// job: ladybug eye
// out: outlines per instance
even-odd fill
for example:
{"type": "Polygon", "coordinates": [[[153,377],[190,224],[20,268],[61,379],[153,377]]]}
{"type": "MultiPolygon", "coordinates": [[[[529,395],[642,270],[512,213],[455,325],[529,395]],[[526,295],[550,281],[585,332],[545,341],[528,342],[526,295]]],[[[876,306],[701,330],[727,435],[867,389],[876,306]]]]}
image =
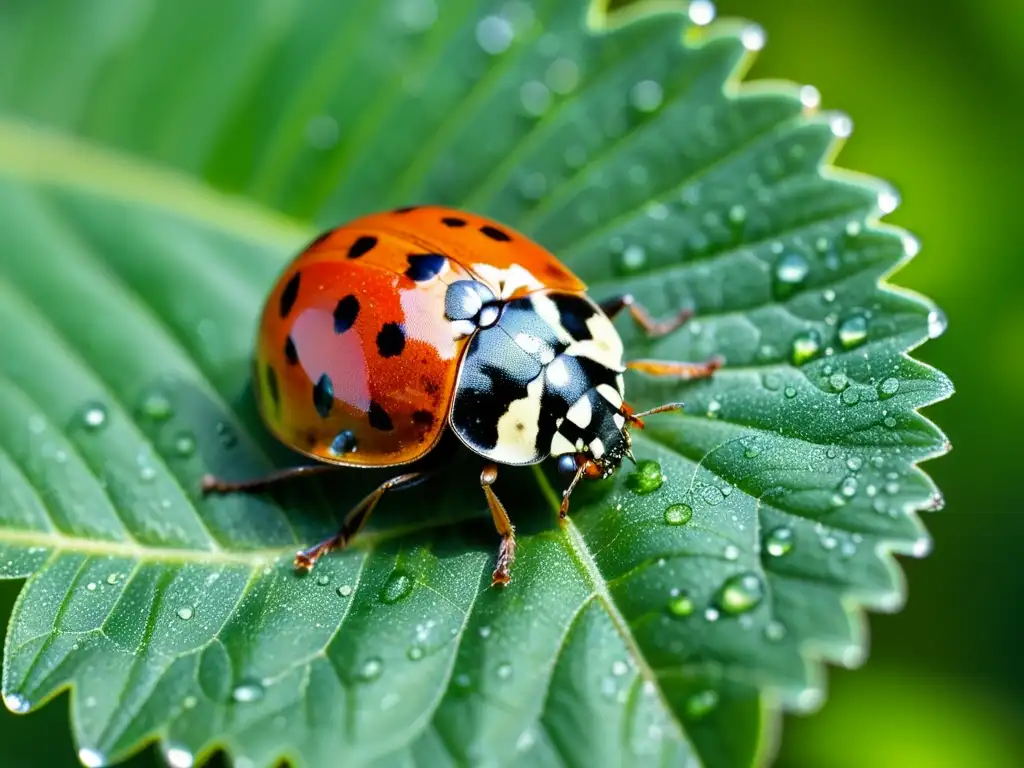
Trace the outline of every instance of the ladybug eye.
{"type": "Polygon", "coordinates": [[[571,475],[575,474],[577,467],[575,456],[572,454],[564,454],[558,458],[557,468],[561,474],[571,475]]]}

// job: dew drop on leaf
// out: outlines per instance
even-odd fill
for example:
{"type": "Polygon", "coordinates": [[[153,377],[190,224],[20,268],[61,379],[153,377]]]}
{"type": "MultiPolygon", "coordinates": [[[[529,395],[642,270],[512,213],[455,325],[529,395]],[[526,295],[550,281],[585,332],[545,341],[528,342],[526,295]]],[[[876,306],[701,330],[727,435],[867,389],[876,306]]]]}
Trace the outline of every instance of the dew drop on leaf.
{"type": "Polygon", "coordinates": [[[142,415],[153,421],[160,422],[168,420],[173,414],[172,404],[166,395],[161,391],[154,391],[145,395],[142,401],[140,408],[142,415]]]}
{"type": "Polygon", "coordinates": [[[340,597],[348,597],[353,593],[353,589],[350,585],[346,584],[338,587],[336,591],[340,597]]]}
{"type": "Polygon", "coordinates": [[[768,554],[774,557],[780,557],[787,554],[792,550],[794,543],[794,534],[791,528],[784,526],[780,526],[771,530],[765,537],[765,548],[768,554]]]}
{"type": "Polygon", "coordinates": [[[541,82],[534,79],[523,84],[520,89],[520,100],[524,110],[530,116],[538,117],[544,114],[551,104],[551,95],[547,86],[541,82]]]}
{"type": "Polygon", "coordinates": [[[327,586],[330,582],[331,578],[328,574],[324,573],[317,577],[316,583],[321,586],[327,586]]]}
{"type": "Polygon", "coordinates": [[[359,679],[365,682],[369,682],[378,679],[383,671],[383,662],[378,658],[374,657],[365,661],[358,672],[359,679]]]}
{"type": "Polygon", "coordinates": [[[795,397],[798,391],[793,387],[786,387],[784,391],[785,398],[791,399],[795,397]]]}
{"type": "Polygon", "coordinates": [[[612,671],[613,675],[620,677],[626,674],[629,670],[629,666],[624,662],[620,660],[618,660],[612,663],[612,671]]]}
{"type": "Polygon", "coordinates": [[[851,456],[847,458],[846,464],[849,470],[856,472],[860,470],[863,465],[863,460],[858,456],[851,456]]]}
{"type": "Polygon", "coordinates": [[[414,645],[409,648],[407,652],[407,656],[410,660],[415,661],[419,660],[423,658],[425,654],[424,650],[422,646],[414,645]]]}
{"type": "Polygon", "coordinates": [[[256,681],[246,681],[235,687],[232,692],[232,697],[235,702],[242,703],[249,703],[256,702],[262,699],[265,693],[263,685],[256,681]]]}
{"type": "Polygon", "coordinates": [[[893,377],[887,377],[879,384],[878,389],[879,397],[885,399],[893,396],[899,391],[900,385],[899,380],[893,377]]]}
{"type": "Polygon", "coordinates": [[[491,55],[497,55],[507,50],[511,44],[514,36],[514,29],[508,20],[500,16],[492,15],[484,18],[478,22],[475,31],[475,36],[478,44],[485,52],[491,55]]]}
{"type": "Polygon", "coordinates": [[[106,578],[106,583],[112,585],[116,585],[120,576],[116,573],[110,573],[106,578]]]}
{"type": "Polygon", "coordinates": [[[668,604],[668,609],[671,614],[680,617],[686,617],[691,615],[695,611],[695,606],[691,598],[685,593],[680,593],[672,598],[668,604]]]}
{"type": "Polygon", "coordinates": [[[711,622],[715,622],[719,619],[720,615],[719,610],[713,607],[707,607],[704,612],[704,617],[706,621],[711,622]]]}
{"type": "Polygon", "coordinates": [[[177,609],[176,613],[179,619],[187,621],[192,619],[194,615],[194,609],[189,606],[182,606],[177,609]]]}
{"type": "Polygon", "coordinates": [[[108,413],[106,407],[100,403],[91,403],[82,410],[81,417],[81,422],[86,429],[92,431],[97,431],[103,428],[106,424],[108,420],[108,413]]]}
{"type": "Polygon", "coordinates": [[[660,84],[652,80],[644,80],[635,84],[631,90],[630,95],[630,101],[635,108],[642,112],[652,112],[658,109],[661,105],[663,98],[663,90],[660,84]]]}
{"type": "Polygon", "coordinates": [[[682,503],[671,504],[665,511],[664,516],[665,522],[670,525],[684,525],[689,522],[692,517],[692,509],[688,504],[682,503]]]}
{"type": "Polygon", "coordinates": [[[842,482],[840,486],[840,491],[844,497],[851,498],[856,494],[858,487],[858,482],[856,478],[852,477],[847,477],[842,482]]]}
{"type": "Polygon", "coordinates": [[[411,592],[413,588],[413,581],[408,574],[400,570],[396,570],[390,575],[381,592],[380,599],[387,604],[394,604],[408,596],[411,592]]]}
{"type": "Polygon", "coordinates": [[[165,752],[165,760],[170,768],[191,768],[194,764],[194,755],[186,748],[182,746],[171,746],[169,745],[165,752]]]}
{"type": "Polygon", "coordinates": [[[563,95],[569,94],[576,88],[579,81],[579,70],[576,62],[571,59],[563,57],[553,61],[546,71],[545,78],[546,85],[554,92],[563,95]]]}
{"type": "Polygon", "coordinates": [[[785,625],[778,621],[774,620],[769,622],[765,625],[764,632],[766,639],[773,642],[777,642],[784,638],[786,633],[785,625]]]}
{"type": "Polygon", "coordinates": [[[81,764],[86,768],[101,768],[108,764],[105,756],[101,753],[94,749],[88,748],[81,748],[78,752],[78,758],[81,764]]]}
{"type": "Polygon", "coordinates": [[[733,615],[744,613],[756,607],[761,601],[763,597],[763,588],[760,578],[755,574],[749,573],[735,575],[726,580],[721,589],[719,596],[718,603],[722,610],[733,615]]]}
{"type": "Polygon", "coordinates": [[[775,275],[776,280],[775,287],[777,297],[787,297],[807,276],[809,272],[809,265],[807,261],[802,255],[795,253],[788,253],[780,258],[776,266],[775,275]]]}
{"type": "Polygon", "coordinates": [[[501,679],[508,679],[513,674],[513,668],[511,664],[507,662],[503,662],[497,667],[496,672],[497,676],[501,679]]]}
{"type": "Polygon", "coordinates": [[[860,394],[859,389],[851,388],[845,390],[842,394],[840,399],[844,405],[851,406],[855,405],[860,402],[860,394]]]}
{"type": "Polygon", "coordinates": [[[195,439],[192,433],[185,431],[177,434],[174,439],[173,445],[175,453],[180,457],[185,458],[191,456],[195,453],[196,445],[195,439]]]}
{"type": "Polygon", "coordinates": [[[939,309],[934,309],[929,312],[927,320],[928,326],[928,337],[934,339],[940,337],[946,330],[948,323],[947,317],[943,311],[939,309]]]}
{"type": "Polygon", "coordinates": [[[30,704],[24,696],[16,693],[8,693],[3,696],[4,703],[8,710],[15,713],[23,713],[28,712],[30,708],[30,704]]]}
{"type": "Polygon", "coordinates": [[[867,336],[867,321],[865,317],[861,315],[852,315],[844,320],[839,326],[838,331],[838,335],[840,342],[844,348],[849,349],[863,343],[867,336]]]}
{"type": "Polygon", "coordinates": [[[641,247],[634,244],[625,248],[621,256],[620,261],[621,266],[625,271],[634,272],[643,268],[646,263],[646,251],[641,247]]]}
{"type": "Polygon", "coordinates": [[[736,545],[728,544],[724,549],[723,554],[724,558],[729,561],[734,561],[738,559],[739,555],[739,549],[736,545]]]}
{"type": "Polygon", "coordinates": [[[700,719],[707,715],[717,707],[719,696],[717,692],[708,688],[691,696],[686,700],[685,707],[685,711],[688,717],[692,719],[700,719]]]}
{"type": "Polygon", "coordinates": [[[815,330],[812,329],[798,333],[793,339],[791,345],[791,359],[794,365],[800,365],[814,358],[819,352],[821,348],[821,339],[820,334],[815,330]]]}
{"type": "Polygon", "coordinates": [[[638,463],[637,469],[628,476],[627,483],[634,492],[641,495],[648,494],[658,490],[663,484],[665,479],[660,465],[657,461],[647,460],[638,463]]]}
{"type": "Polygon", "coordinates": [[[687,13],[690,19],[695,25],[703,26],[708,24],[715,19],[716,10],[714,4],[708,0],[692,0],[687,7],[687,13]]]}

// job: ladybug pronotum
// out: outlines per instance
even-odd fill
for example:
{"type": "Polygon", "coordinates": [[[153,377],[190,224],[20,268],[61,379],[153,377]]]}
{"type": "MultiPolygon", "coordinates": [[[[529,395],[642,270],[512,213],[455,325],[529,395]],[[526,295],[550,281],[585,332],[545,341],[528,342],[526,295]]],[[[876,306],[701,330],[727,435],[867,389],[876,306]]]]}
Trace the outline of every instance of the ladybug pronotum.
{"type": "Polygon", "coordinates": [[[611,321],[624,308],[652,337],[668,333],[686,321],[686,311],[666,322],[655,322],[628,294],[597,304],[587,296],[585,285],[551,254],[521,234],[482,216],[426,205],[366,216],[317,237],[287,268],[271,292],[262,315],[254,366],[254,387],[262,420],[280,441],[319,463],[296,467],[256,481],[236,483],[205,477],[204,491],[223,492],[258,489],[278,480],[339,467],[402,467],[401,471],[354,506],[335,535],[295,555],[296,568],[309,569],[327,551],[343,547],[356,535],[385,492],[414,486],[436,472],[440,439],[448,430],[485,462],[479,479],[501,540],[492,585],[507,585],[515,552],[514,527],[493,489],[500,465],[530,465],[555,456],[559,470],[571,477],[562,497],[560,514],[565,517],[572,491],[580,480],[609,477],[631,453],[629,428],[643,426],[642,417],[682,407],[676,402],[637,414],[624,401],[623,373],[628,367],[652,375],[690,379],[710,376],[720,362],[623,361],[623,344],[611,321]]]}

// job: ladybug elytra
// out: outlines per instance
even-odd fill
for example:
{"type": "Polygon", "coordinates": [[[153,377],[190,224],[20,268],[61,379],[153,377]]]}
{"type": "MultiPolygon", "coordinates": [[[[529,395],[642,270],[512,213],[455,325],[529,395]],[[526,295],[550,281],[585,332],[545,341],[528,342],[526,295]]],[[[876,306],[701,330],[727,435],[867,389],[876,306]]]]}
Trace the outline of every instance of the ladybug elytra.
{"type": "Polygon", "coordinates": [[[234,483],[206,477],[203,490],[221,492],[258,489],[281,479],[343,467],[403,467],[403,471],[377,488],[351,510],[337,534],[297,554],[296,567],[308,569],[327,551],[346,546],[387,491],[411,487],[436,471],[425,462],[447,431],[486,462],[479,478],[501,540],[492,584],[508,584],[515,553],[514,527],[492,488],[500,465],[530,465],[555,456],[560,470],[571,477],[562,497],[560,516],[565,517],[572,491],[581,479],[609,477],[631,453],[629,428],[643,426],[642,417],[682,407],[677,402],[637,414],[625,403],[623,374],[628,367],[652,375],[690,379],[710,376],[720,362],[691,363],[644,360],[623,362],[623,345],[611,319],[624,309],[652,336],[668,333],[686,321],[687,311],[666,322],[656,322],[626,294],[599,304],[588,297],[585,285],[545,249],[518,233],[482,216],[432,205],[365,216],[321,235],[294,259],[273,289],[263,310],[254,364],[254,385],[260,414],[270,431],[284,444],[318,461],[254,481],[234,483]]]}

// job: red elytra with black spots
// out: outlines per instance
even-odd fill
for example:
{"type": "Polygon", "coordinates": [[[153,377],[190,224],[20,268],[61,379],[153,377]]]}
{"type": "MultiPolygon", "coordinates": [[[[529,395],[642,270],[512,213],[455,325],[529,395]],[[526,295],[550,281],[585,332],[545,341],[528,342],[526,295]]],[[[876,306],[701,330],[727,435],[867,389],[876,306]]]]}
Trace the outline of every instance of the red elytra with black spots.
{"type": "Polygon", "coordinates": [[[364,216],[314,239],[284,272],[271,293],[263,311],[256,354],[257,391],[261,415],[276,437],[291,447],[321,461],[350,466],[384,467],[411,463],[430,452],[445,429],[456,377],[468,337],[455,338],[444,312],[446,289],[456,280],[478,280],[508,300],[539,286],[580,293],[585,285],[546,250],[513,230],[484,217],[437,207],[420,207],[364,216]]]}

